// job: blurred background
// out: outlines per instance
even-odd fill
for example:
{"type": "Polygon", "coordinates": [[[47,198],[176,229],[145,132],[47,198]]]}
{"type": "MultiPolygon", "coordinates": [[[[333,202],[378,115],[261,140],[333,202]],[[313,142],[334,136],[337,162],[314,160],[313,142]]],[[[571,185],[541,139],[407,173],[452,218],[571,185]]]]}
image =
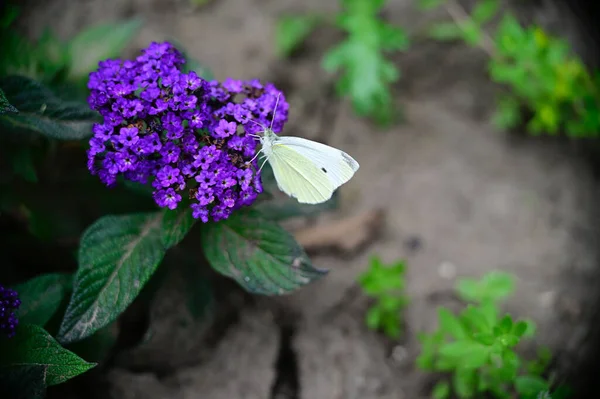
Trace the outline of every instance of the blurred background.
{"type": "MultiPolygon", "coordinates": [[[[460,309],[453,287],[460,277],[478,278],[496,269],[516,276],[516,289],[503,308],[515,316],[529,317],[537,323],[535,342],[523,345],[525,354],[544,344],[555,354],[551,369],[562,380],[596,395],[588,381],[598,340],[597,138],[600,131],[600,106],[595,68],[598,63],[597,11],[580,3],[526,0],[499,1],[475,15],[473,11],[483,0],[433,2],[406,0],[380,2],[321,0],[31,0],[16,2],[19,12],[9,27],[34,44],[51,32],[57,43],[42,58],[47,60],[81,32],[98,24],[110,24],[123,35],[115,39],[108,29],[78,43],[85,52],[72,51],[72,75],[84,80],[106,48],[103,34],[115,43],[123,58],[133,58],[152,41],[176,42],[217,80],[260,78],[283,90],[290,104],[290,117],[283,133],[328,143],[352,155],[362,165],[353,179],[339,190],[334,209],[318,216],[299,217],[284,224],[306,248],[315,265],[331,270],[325,277],[286,297],[252,297],[227,279],[214,275],[210,317],[192,317],[180,289],[189,273],[185,267],[170,276],[150,304],[134,303],[111,333],[117,339],[110,362],[79,379],[50,389],[47,397],[76,398],[339,399],[428,398],[435,379],[414,367],[421,348],[415,334],[436,328],[438,306],[460,309]],[[401,338],[392,339],[365,326],[365,314],[371,303],[357,282],[375,254],[386,262],[406,261],[405,292],[410,304],[403,310],[401,338]],[[372,28],[371,21],[385,23],[386,28],[372,28]],[[369,41],[378,30],[380,40],[369,41]]],[[[33,189],[31,204],[61,202],[65,192],[50,184],[33,189]]],[[[94,205],[84,205],[73,231],[80,230],[94,220],[94,205]]],[[[84,167],[80,151],[60,165],[68,171],[84,167]]],[[[43,265],[12,253],[12,263],[27,263],[30,276],[43,265]]],[[[61,252],[40,243],[60,260],[77,243],[62,242],[61,252]]],[[[85,204],[89,195],[74,187],[72,197],[85,204]]],[[[186,242],[190,250],[180,255],[194,257],[194,242],[186,242]]],[[[29,74],[48,75],[46,66],[29,74]]],[[[86,92],[80,83],[70,90],[86,92]]],[[[136,198],[125,206],[136,207],[136,198]]]]}

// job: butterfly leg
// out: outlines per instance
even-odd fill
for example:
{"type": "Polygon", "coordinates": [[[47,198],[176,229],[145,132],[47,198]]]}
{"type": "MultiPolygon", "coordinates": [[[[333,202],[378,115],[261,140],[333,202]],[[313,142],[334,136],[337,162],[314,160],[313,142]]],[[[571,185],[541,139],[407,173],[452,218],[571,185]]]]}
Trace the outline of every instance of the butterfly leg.
{"type": "Polygon", "coordinates": [[[268,160],[268,157],[265,158],[263,162],[259,169],[258,173],[259,173],[263,170],[262,169],[268,160]]]}
{"type": "Polygon", "coordinates": [[[262,150],[263,149],[259,150],[256,154],[249,162],[250,163],[252,163],[260,154],[261,156],[262,150]]]}

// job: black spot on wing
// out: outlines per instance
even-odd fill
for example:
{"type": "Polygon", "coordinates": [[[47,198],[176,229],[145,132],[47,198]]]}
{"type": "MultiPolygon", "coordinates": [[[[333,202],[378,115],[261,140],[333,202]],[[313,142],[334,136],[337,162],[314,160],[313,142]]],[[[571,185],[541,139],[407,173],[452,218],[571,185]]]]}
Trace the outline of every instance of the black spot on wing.
{"type": "Polygon", "coordinates": [[[321,167],[321,170],[325,173],[327,173],[327,170],[323,167],[321,167]]]}

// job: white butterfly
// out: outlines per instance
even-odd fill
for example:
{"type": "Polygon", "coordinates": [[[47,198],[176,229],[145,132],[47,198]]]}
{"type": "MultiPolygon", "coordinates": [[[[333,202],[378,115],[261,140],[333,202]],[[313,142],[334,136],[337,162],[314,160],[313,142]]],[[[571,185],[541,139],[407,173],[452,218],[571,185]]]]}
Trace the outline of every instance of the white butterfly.
{"type": "Polygon", "coordinates": [[[257,155],[261,154],[265,159],[259,170],[268,161],[272,168],[279,189],[289,196],[297,199],[299,203],[314,204],[322,203],[330,199],[336,189],[350,180],[359,168],[358,162],[341,150],[313,141],[297,137],[276,135],[272,129],[274,114],[272,119],[270,128],[263,127],[262,136],[254,135],[259,139],[262,146],[257,155]]]}

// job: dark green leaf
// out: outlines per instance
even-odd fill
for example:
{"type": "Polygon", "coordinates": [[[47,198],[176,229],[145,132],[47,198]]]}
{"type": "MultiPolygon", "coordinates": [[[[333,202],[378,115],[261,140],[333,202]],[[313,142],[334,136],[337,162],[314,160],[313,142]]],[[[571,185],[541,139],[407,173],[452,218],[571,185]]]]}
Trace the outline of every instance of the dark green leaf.
{"type": "Polygon", "coordinates": [[[12,106],[6,98],[4,93],[2,89],[0,89],[0,115],[10,113],[18,113],[18,110],[13,106],[12,106]]]}
{"type": "Polygon", "coordinates": [[[181,207],[175,210],[164,210],[163,223],[162,227],[163,233],[163,244],[166,248],[170,248],[176,245],[183,240],[194,225],[196,221],[192,216],[192,210],[188,207],[181,207]]]}
{"type": "Polygon", "coordinates": [[[112,23],[93,26],[81,32],[70,41],[67,45],[67,53],[70,60],[70,64],[69,73],[71,78],[76,79],[87,77],[87,75],[98,67],[98,62],[104,60],[118,57],[125,47],[139,30],[142,24],[142,20],[138,18],[124,22],[112,23]]]}
{"type": "Polygon", "coordinates": [[[147,213],[119,216],[105,216],[90,226],[82,236],[79,252],[79,268],[75,278],[74,291],[57,338],[64,343],[71,343],[87,337],[117,318],[137,296],[162,260],[165,254],[162,231],[162,212],[147,213]]]}
{"type": "Polygon", "coordinates": [[[213,290],[210,281],[202,270],[200,270],[201,265],[194,259],[194,261],[186,262],[185,266],[186,274],[186,291],[187,303],[190,313],[196,320],[200,320],[206,316],[214,302],[213,290]]]}
{"type": "Polygon", "coordinates": [[[117,321],[104,327],[85,339],[74,343],[67,348],[72,351],[87,361],[100,362],[105,360],[117,341],[119,329],[116,326],[117,321]]]}
{"type": "Polygon", "coordinates": [[[480,0],[475,6],[471,14],[471,17],[476,24],[481,25],[489,21],[495,14],[498,10],[499,6],[499,0],[480,0]]]}
{"type": "Polygon", "coordinates": [[[44,399],[46,392],[46,376],[48,365],[40,365],[34,364],[32,365],[22,365],[0,366],[0,391],[4,397],[12,399],[44,399]]]}
{"type": "Polygon", "coordinates": [[[543,378],[536,376],[527,375],[523,376],[518,376],[515,380],[515,388],[518,393],[523,396],[528,397],[534,398],[541,392],[547,391],[549,388],[549,384],[543,378]]]}
{"type": "Polygon", "coordinates": [[[452,22],[445,22],[443,23],[438,23],[432,26],[428,31],[429,36],[437,40],[457,40],[463,37],[463,32],[457,24],[452,22]]]}
{"type": "Polygon", "coordinates": [[[18,76],[11,76],[0,79],[0,87],[4,92],[8,100],[19,110],[19,114],[7,114],[0,116],[0,124],[10,129],[36,133],[48,137],[64,140],[75,140],[87,138],[92,134],[91,128],[93,122],[99,119],[98,114],[90,109],[86,104],[82,103],[62,100],[56,96],[48,89],[39,83],[29,78],[18,76]]]}
{"type": "Polygon", "coordinates": [[[281,17],[277,22],[276,39],[276,48],[280,56],[286,57],[292,54],[305,40],[315,28],[321,19],[315,15],[289,15],[281,17]]]}
{"type": "Polygon", "coordinates": [[[73,353],[63,348],[42,328],[38,326],[24,324],[17,327],[16,336],[10,339],[4,338],[0,339],[0,353],[2,353],[0,360],[0,365],[21,365],[25,366],[34,365],[38,365],[47,366],[46,379],[47,386],[59,384],[85,372],[95,366],[95,364],[86,362],[73,353]]]}
{"type": "Polygon", "coordinates": [[[15,287],[19,295],[22,302],[18,312],[19,319],[21,323],[43,326],[47,323],[59,307],[62,301],[71,289],[72,277],[70,274],[58,273],[52,273],[38,276],[30,280],[15,287]]]}
{"type": "Polygon", "coordinates": [[[509,333],[512,330],[513,326],[513,322],[511,316],[507,314],[500,321],[499,326],[503,334],[509,333]]]}
{"type": "Polygon", "coordinates": [[[203,226],[202,244],[205,255],[214,269],[223,274],[232,278],[248,291],[254,293],[272,295],[288,293],[324,275],[327,271],[317,269],[313,267],[304,251],[289,233],[276,224],[264,218],[259,212],[249,209],[245,209],[236,212],[227,220],[217,223],[210,223],[203,226]]]}

